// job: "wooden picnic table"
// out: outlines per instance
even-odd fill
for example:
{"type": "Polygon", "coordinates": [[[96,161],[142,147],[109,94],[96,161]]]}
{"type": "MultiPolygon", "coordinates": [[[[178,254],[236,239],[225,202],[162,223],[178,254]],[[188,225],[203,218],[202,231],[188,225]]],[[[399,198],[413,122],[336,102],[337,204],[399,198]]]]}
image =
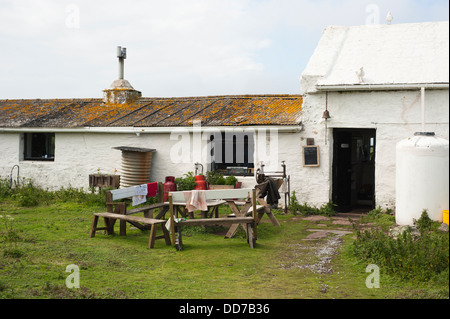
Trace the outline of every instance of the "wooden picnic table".
{"type": "Polygon", "coordinates": [[[184,196],[182,191],[168,193],[170,215],[169,226],[172,237],[172,242],[178,250],[182,250],[182,237],[181,230],[183,226],[191,226],[198,225],[203,226],[215,224],[220,225],[242,225],[246,231],[247,238],[250,248],[254,248],[257,237],[257,232],[255,220],[256,214],[256,194],[254,189],[230,189],[226,190],[207,190],[205,194],[206,199],[211,201],[209,206],[217,207],[221,204],[226,203],[232,210],[242,217],[211,218],[189,219],[182,219],[176,218],[177,211],[173,203],[186,204],[183,202],[184,196]],[[234,203],[237,198],[247,198],[246,203],[240,210],[234,203]],[[246,212],[250,207],[254,208],[252,216],[246,216],[246,212]],[[214,203],[212,200],[216,200],[214,203]]]}
{"type": "MultiPolygon", "coordinates": [[[[231,208],[232,214],[228,215],[228,218],[231,218],[230,222],[231,226],[224,238],[229,238],[233,237],[240,225],[246,233],[247,231],[245,224],[238,223],[241,217],[248,217],[253,215],[253,209],[251,202],[233,199],[226,200],[207,200],[208,211],[201,211],[201,218],[212,218],[214,214],[215,219],[219,218],[218,209],[220,205],[225,204],[231,208]]],[[[268,216],[273,225],[280,226],[279,222],[265,201],[261,198],[256,197],[260,205],[257,205],[255,214],[256,218],[256,223],[257,225],[265,214],[268,216]]],[[[174,209],[175,217],[179,216],[179,214],[184,217],[189,217],[189,219],[194,219],[193,212],[189,212],[186,208],[186,203],[183,201],[174,201],[172,204],[174,209]]],[[[194,225],[191,221],[186,224],[194,225]]],[[[218,223],[222,223],[222,221],[217,220],[218,223]]],[[[169,204],[169,202],[165,202],[165,204],[169,204]]],[[[215,222],[211,221],[210,224],[215,222]]],[[[202,225],[206,225],[204,222],[202,225]]]]}

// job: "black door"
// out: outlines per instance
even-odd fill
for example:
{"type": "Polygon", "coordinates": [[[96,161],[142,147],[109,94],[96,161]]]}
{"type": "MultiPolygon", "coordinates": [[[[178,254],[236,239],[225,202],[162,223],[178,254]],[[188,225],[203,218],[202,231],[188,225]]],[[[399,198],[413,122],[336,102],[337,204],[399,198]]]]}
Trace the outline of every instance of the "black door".
{"type": "Polygon", "coordinates": [[[351,161],[352,133],[349,131],[338,129],[334,129],[333,138],[334,138],[333,173],[333,179],[332,200],[335,205],[337,205],[336,210],[340,212],[351,211],[351,176],[352,172],[351,167],[351,161]]]}
{"type": "Polygon", "coordinates": [[[357,209],[368,210],[373,209],[375,204],[375,143],[376,129],[333,129],[333,136],[334,140],[333,149],[332,186],[332,202],[337,205],[336,210],[340,212],[344,212],[357,209]]]}

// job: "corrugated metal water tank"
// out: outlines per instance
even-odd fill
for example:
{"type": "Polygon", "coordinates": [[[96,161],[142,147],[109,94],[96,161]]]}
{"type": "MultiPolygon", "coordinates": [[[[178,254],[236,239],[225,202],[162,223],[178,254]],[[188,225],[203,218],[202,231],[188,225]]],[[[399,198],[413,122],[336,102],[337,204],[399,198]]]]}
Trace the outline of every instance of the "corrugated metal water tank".
{"type": "Polygon", "coordinates": [[[152,154],[155,150],[154,149],[140,148],[134,147],[121,146],[113,148],[115,149],[121,150],[122,154],[121,172],[120,183],[120,188],[128,187],[142,184],[150,182],[151,164],[152,158],[152,154]]]}
{"type": "Polygon", "coordinates": [[[396,223],[400,225],[413,225],[415,219],[419,219],[423,210],[427,208],[429,217],[433,220],[442,222],[442,210],[448,209],[449,203],[449,141],[435,136],[433,132],[418,132],[411,138],[405,139],[397,143],[396,148],[396,223]]]}

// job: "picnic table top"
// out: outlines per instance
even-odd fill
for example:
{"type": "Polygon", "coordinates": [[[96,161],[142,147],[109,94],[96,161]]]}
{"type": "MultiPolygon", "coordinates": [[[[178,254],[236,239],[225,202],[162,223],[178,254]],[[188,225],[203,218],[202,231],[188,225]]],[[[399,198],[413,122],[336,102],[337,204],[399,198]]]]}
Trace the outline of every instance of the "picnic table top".
{"type": "MultiPolygon", "coordinates": [[[[208,207],[212,207],[217,206],[223,204],[227,203],[226,202],[225,200],[207,200],[206,203],[208,207]]],[[[182,201],[175,201],[174,200],[173,205],[178,206],[186,205],[186,202],[182,201]]],[[[163,203],[168,205],[170,203],[167,201],[163,203]]]]}

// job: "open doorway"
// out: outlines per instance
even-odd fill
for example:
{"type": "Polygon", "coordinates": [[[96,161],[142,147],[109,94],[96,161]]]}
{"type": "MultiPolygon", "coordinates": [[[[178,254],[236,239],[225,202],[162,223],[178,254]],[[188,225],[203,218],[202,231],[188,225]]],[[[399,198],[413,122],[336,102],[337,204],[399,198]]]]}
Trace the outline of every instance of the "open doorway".
{"type": "Polygon", "coordinates": [[[336,210],[340,212],[347,212],[353,210],[369,211],[375,207],[375,153],[376,133],[376,129],[354,129],[341,128],[337,129],[333,129],[333,137],[334,141],[333,146],[332,183],[332,202],[337,205],[336,210]]]}

